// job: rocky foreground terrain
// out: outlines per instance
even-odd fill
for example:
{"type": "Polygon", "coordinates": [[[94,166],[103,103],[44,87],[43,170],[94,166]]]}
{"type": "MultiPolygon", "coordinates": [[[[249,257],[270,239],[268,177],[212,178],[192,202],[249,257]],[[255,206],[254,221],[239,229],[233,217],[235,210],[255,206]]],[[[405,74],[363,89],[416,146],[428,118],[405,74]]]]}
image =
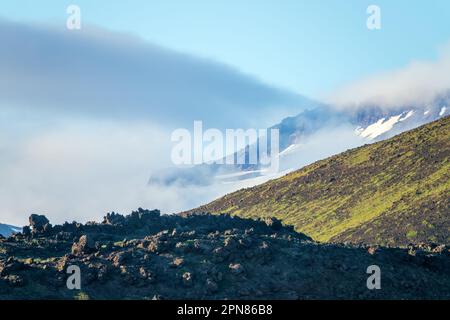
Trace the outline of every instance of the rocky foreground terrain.
{"type": "Polygon", "coordinates": [[[320,244],[282,224],[277,219],[253,220],[223,215],[162,215],[158,212],[140,209],[125,217],[114,213],[107,215],[101,223],[67,223],[53,227],[44,216],[34,215],[30,216],[30,226],[24,228],[23,233],[0,239],[0,299],[341,299],[450,299],[450,253],[448,247],[431,245],[404,249],[320,244]],[[69,290],[66,285],[67,269],[71,264],[81,268],[81,290],[69,290]],[[381,270],[381,289],[369,290],[365,284],[369,275],[366,271],[369,265],[378,265],[381,270]]]}

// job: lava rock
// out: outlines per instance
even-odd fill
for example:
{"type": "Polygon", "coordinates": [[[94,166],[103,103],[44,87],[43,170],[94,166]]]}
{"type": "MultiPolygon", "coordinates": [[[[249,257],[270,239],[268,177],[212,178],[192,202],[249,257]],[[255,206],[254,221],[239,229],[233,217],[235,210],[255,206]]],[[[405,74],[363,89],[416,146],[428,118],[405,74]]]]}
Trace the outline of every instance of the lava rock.
{"type": "Polygon", "coordinates": [[[50,230],[51,229],[51,225],[45,215],[41,215],[33,214],[29,217],[29,225],[33,228],[33,232],[36,233],[43,233],[50,230]]]}
{"type": "Polygon", "coordinates": [[[92,236],[82,235],[84,236],[81,236],[78,242],[73,244],[72,247],[71,251],[73,255],[80,255],[90,253],[92,253],[96,251],[96,245],[95,241],[92,236]]]}
{"type": "Polygon", "coordinates": [[[282,223],[279,219],[272,217],[268,217],[270,218],[265,218],[264,221],[266,224],[268,226],[274,230],[276,231],[281,230],[283,226],[282,227],[282,223]]]}

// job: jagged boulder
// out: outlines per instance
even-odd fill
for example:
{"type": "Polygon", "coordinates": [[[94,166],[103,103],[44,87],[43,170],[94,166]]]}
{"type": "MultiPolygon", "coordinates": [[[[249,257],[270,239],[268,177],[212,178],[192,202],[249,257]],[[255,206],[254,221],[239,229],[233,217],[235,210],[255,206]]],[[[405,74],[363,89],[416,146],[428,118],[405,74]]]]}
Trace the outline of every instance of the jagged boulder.
{"type": "Polygon", "coordinates": [[[241,264],[237,263],[230,263],[229,268],[231,272],[232,273],[237,275],[245,273],[244,268],[241,264]]]}
{"type": "Polygon", "coordinates": [[[31,235],[31,228],[28,226],[24,226],[22,230],[22,234],[27,237],[31,235]]]}
{"type": "Polygon", "coordinates": [[[117,226],[124,226],[128,228],[137,228],[146,226],[148,224],[153,223],[158,221],[160,217],[160,210],[147,210],[140,208],[136,211],[133,211],[130,215],[126,216],[113,212],[107,214],[103,219],[102,224],[117,226]]]}
{"type": "Polygon", "coordinates": [[[188,287],[192,286],[193,282],[193,274],[190,272],[185,272],[182,276],[183,284],[188,287]]]}
{"type": "Polygon", "coordinates": [[[96,251],[96,246],[94,238],[91,236],[84,235],[80,237],[79,241],[73,244],[72,246],[72,250],[71,250],[73,255],[79,255],[84,254],[91,253],[96,251]]]}
{"type": "Polygon", "coordinates": [[[126,262],[132,259],[132,253],[129,251],[123,251],[112,255],[111,258],[115,267],[119,267],[126,262]]]}
{"type": "Polygon", "coordinates": [[[272,229],[276,231],[282,229],[282,223],[279,219],[272,217],[268,217],[270,218],[265,218],[264,221],[265,222],[267,226],[271,227],[272,229]]]}
{"type": "Polygon", "coordinates": [[[107,214],[103,219],[103,224],[114,225],[122,225],[125,221],[126,220],[124,216],[116,213],[114,212],[110,212],[112,213],[107,213],[107,214]]]}
{"type": "Polygon", "coordinates": [[[178,268],[183,266],[184,264],[184,259],[179,257],[176,257],[172,262],[170,266],[174,268],[178,268]]]}
{"type": "Polygon", "coordinates": [[[29,218],[29,224],[31,228],[32,226],[33,233],[44,233],[50,230],[52,226],[51,225],[45,215],[32,214],[29,218]]]}
{"type": "Polygon", "coordinates": [[[140,208],[139,207],[137,211],[133,211],[128,218],[128,219],[147,220],[156,219],[154,220],[159,219],[160,215],[160,211],[158,210],[148,210],[140,208]]]}

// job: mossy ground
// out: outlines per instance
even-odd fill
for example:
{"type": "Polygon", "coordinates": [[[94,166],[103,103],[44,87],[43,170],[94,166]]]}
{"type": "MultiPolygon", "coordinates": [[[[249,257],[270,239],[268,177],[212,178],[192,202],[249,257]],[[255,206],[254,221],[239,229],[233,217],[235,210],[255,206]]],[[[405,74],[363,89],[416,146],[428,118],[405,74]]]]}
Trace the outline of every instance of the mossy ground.
{"type": "Polygon", "coordinates": [[[228,214],[254,218],[274,216],[319,241],[343,241],[373,243],[385,245],[404,245],[410,242],[431,242],[450,243],[450,201],[450,116],[421,127],[407,132],[388,140],[360,147],[317,162],[280,178],[255,187],[241,190],[223,197],[211,203],[191,211],[197,211],[228,214]]]}

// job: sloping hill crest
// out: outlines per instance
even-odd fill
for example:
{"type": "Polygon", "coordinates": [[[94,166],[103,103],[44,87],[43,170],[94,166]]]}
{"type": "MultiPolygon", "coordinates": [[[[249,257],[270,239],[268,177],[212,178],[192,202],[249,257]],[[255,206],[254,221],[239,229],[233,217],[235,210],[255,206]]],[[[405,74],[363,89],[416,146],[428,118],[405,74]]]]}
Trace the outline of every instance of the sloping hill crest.
{"type": "Polygon", "coordinates": [[[224,213],[246,217],[257,218],[275,216],[287,224],[294,225],[297,231],[304,233],[319,241],[328,242],[345,242],[400,246],[412,243],[450,243],[450,116],[404,133],[387,140],[353,149],[340,154],[314,163],[285,176],[251,188],[243,189],[225,196],[201,207],[191,210],[187,214],[199,212],[224,213]]]}

